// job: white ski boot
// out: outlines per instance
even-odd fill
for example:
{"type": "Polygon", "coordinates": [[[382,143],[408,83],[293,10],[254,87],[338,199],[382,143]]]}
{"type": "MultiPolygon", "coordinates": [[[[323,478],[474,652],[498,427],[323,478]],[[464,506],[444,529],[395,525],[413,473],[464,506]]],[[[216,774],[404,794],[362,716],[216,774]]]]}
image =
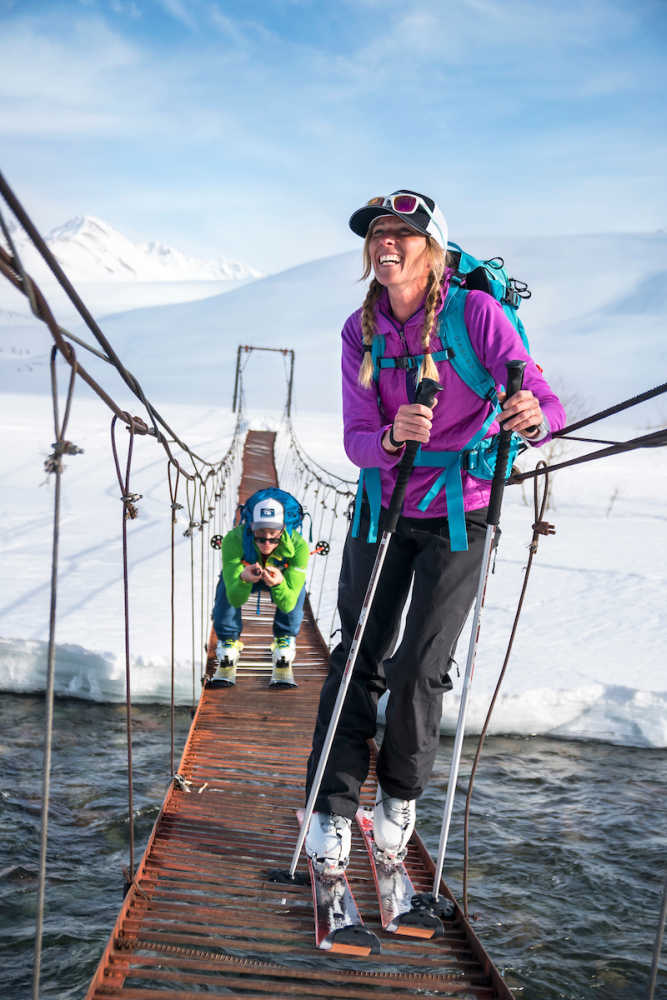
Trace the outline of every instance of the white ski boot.
{"type": "Polygon", "coordinates": [[[313,812],[305,843],[305,849],[317,871],[326,878],[336,878],[344,872],[349,860],[351,845],[351,820],[339,815],[320,812],[313,812]]]}
{"type": "Polygon", "coordinates": [[[216,654],[219,664],[213,676],[209,682],[209,687],[229,687],[234,685],[236,681],[236,668],[243,645],[239,639],[227,639],[217,641],[216,654]]]}
{"type": "Polygon", "coordinates": [[[374,811],[373,826],[374,843],[376,856],[388,867],[401,862],[407,854],[407,845],[414,829],[416,817],[416,800],[404,800],[385,795],[378,784],[374,811]]]}
{"type": "Polygon", "coordinates": [[[296,649],[295,639],[291,636],[277,636],[271,646],[273,668],[270,683],[270,687],[284,688],[297,686],[294,677],[291,665],[295,657],[296,649]]]}

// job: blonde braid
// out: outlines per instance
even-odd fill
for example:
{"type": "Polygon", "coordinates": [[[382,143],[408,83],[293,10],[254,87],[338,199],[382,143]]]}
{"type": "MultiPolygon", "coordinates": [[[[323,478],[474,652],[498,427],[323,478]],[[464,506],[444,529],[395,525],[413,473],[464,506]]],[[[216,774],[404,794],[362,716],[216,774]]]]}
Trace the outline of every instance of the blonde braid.
{"type": "MultiPolygon", "coordinates": [[[[363,345],[371,347],[375,335],[376,323],[375,306],[383,290],[383,286],[374,278],[370,284],[363,304],[361,320],[363,345]]],[[[369,388],[373,381],[373,363],[370,351],[364,350],[362,361],[359,371],[358,378],[359,384],[365,388],[369,388]]]]}
{"type": "Polygon", "coordinates": [[[440,282],[433,270],[429,274],[429,283],[424,305],[424,323],[422,331],[422,348],[424,356],[418,375],[418,382],[423,378],[428,378],[438,381],[440,376],[431,355],[430,340],[435,320],[435,312],[440,296],[440,282]]]}

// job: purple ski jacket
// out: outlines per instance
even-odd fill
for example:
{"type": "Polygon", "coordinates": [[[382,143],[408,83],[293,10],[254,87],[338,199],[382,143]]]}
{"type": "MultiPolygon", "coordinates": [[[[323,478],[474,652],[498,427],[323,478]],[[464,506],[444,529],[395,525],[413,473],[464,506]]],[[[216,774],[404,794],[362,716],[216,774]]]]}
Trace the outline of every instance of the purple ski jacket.
{"type": "MultiPolygon", "coordinates": [[[[358,376],[363,354],[360,308],[347,319],[342,332],[342,390],[345,451],[350,460],[361,468],[379,467],[382,487],[382,505],[388,508],[403,450],[389,454],[381,445],[382,436],[390,426],[400,405],[411,402],[407,390],[406,372],[398,368],[381,368],[378,384],[366,389],[358,384],[358,376]],[[382,409],[378,404],[378,386],[382,409]]],[[[520,337],[505,315],[499,302],[483,291],[469,291],[466,298],[464,316],[471,343],[479,359],[495,380],[497,388],[506,382],[506,361],[515,359],[527,361],[523,386],[537,397],[550,430],[537,444],[545,444],[566,423],[563,407],[523,345],[520,337]]],[[[436,362],[443,391],[438,394],[429,444],[421,447],[423,451],[459,451],[479,431],[492,409],[491,403],[478,397],[455,372],[449,361],[436,362]]],[[[388,295],[385,289],[376,306],[376,333],[385,335],[385,358],[421,354],[421,334],[424,317],[423,306],[402,325],[391,314],[388,295]]],[[[421,465],[412,469],[405,496],[403,515],[416,518],[440,517],[448,514],[444,490],[435,497],[426,511],[420,511],[417,505],[440,475],[440,469],[421,465]]],[[[488,505],[492,483],[463,472],[464,510],[475,510],[488,505]]],[[[432,352],[442,349],[439,339],[434,333],[431,338],[432,352]]],[[[498,432],[499,425],[495,420],[489,428],[488,437],[498,432]]],[[[444,304],[443,294],[438,313],[444,304]]]]}

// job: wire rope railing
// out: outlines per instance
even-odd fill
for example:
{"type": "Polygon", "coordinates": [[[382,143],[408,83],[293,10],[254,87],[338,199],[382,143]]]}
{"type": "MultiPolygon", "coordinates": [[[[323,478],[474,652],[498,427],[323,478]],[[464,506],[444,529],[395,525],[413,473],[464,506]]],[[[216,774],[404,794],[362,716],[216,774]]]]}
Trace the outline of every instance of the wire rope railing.
{"type": "Polygon", "coordinates": [[[612,441],[596,438],[584,438],[572,435],[574,431],[609,418],[619,413],[667,393],[667,382],[665,382],[567,426],[552,436],[555,440],[601,444],[607,447],[553,464],[539,462],[535,469],[524,471],[514,471],[508,481],[509,485],[520,483],[539,476],[548,476],[559,470],[623,453],[646,448],[667,446],[667,427],[661,427],[649,433],[636,436],[625,441],[612,441]]]}
{"type": "MultiPolygon", "coordinates": [[[[176,499],[181,475],[186,481],[189,522],[186,534],[196,529],[202,532],[198,574],[191,544],[192,629],[198,628],[194,610],[195,580],[199,579],[201,658],[203,662],[204,608],[208,606],[209,568],[210,564],[208,540],[204,533],[218,505],[221,526],[230,525],[239,475],[244,424],[242,410],[238,411],[231,442],[221,460],[211,462],[198,454],[175,433],[144,394],[138,381],[122,363],[46,246],[13,193],[0,173],[0,193],[104,349],[100,352],[60,327],[44,295],[24,267],[1,211],[0,228],[8,249],[0,245],[0,272],[28,299],[32,313],[47,326],[54,342],[51,352],[51,392],[56,438],[51,456],[45,461],[45,472],[54,476],[53,531],[51,567],[49,633],[47,660],[40,858],[36,913],[33,973],[33,999],[39,1000],[40,990],[47,870],[48,829],[55,684],[58,574],[61,528],[63,455],[79,455],[82,450],[65,438],[78,376],[112,412],[111,449],[123,503],[122,526],[123,598],[128,797],[129,864],[126,870],[125,889],[134,882],[135,850],[132,743],[132,715],[130,635],[129,540],[126,524],[137,517],[137,504],[141,494],[130,492],[130,475],[135,435],[153,437],[164,450],[168,458],[166,475],[169,485],[171,532],[170,556],[171,576],[170,605],[171,614],[170,656],[170,774],[174,770],[175,636],[175,528],[180,505],[176,499]],[[148,422],[127,412],[79,362],[70,339],[116,369],[130,390],[147,410],[148,422]],[[59,417],[56,361],[59,355],[69,366],[69,381],[63,421],[59,417]],[[128,428],[129,439],[124,473],[118,454],[116,429],[119,422],[128,428]]],[[[195,643],[193,639],[193,702],[194,698],[195,643]]]]}

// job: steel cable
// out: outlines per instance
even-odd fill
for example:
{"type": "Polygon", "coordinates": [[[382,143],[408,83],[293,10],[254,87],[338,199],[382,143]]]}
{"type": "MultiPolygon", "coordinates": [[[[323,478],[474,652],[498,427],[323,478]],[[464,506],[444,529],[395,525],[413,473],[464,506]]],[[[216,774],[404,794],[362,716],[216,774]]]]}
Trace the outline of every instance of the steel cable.
{"type": "Polygon", "coordinates": [[[191,592],[191,643],[192,665],[192,708],[193,712],[195,708],[195,604],[195,582],[194,553],[193,534],[194,528],[197,527],[197,523],[193,521],[193,512],[194,502],[190,495],[190,489],[191,481],[186,481],[186,501],[188,510],[189,524],[184,535],[189,538],[190,544],[190,570],[191,592]]]}
{"type": "Polygon", "coordinates": [[[61,501],[62,455],[66,453],[75,454],[81,450],[72,450],[64,437],[71,410],[76,371],[75,366],[71,366],[67,399],[62,424],[59,419],[56,362],[58,348],[54,346],[51,352],[51,388],[53,408],[55,439],[53,454],[46,464],[47,472],[55,474],[54,495],[49,626],[45,706],[44,760],[43,764],[39,878],[38,885],[33,976],[33,1000],[39,1000],[46,878],[46,868],[48,841],[48,833],[55,677],[55,640],[61,501]]]}
{"type": "Polygon", "coordinates": [[[127,532],[127,521],[137,517],[136,502],[141,499],[140,495],[131,493],[129,489],[131,465],[134,442],[134,430],[131,422],[129,428],[130,435],[124,479],[121,471],[115,437],[115,426],[118,418],[114,415],[111,422],[111,440],[113,456],[118,480],[121,490],[121,500],[123,504],[122,531],[124,618],[126,699],[126,720],[128,780],[129,856],[129,872],[128,885],[133,881],[135,872],[134,859],[134,823],[133,790],[132,733],[132,714],[131,691],[129,609],[129,586],[127,532]]]}
{"type": "Polygon", "coordinates": [[[204,649],[205,638],[204,631],[204,609],[205,601],[204,584],[205,562],[204,533],[204,526],[207,522],[205,509],[206,501],[206,486],[205,481],[201,481],[198,485],[198,496],[200,515],[199,527],[200,541],[200,570],[199,617],[200,677],[200,684],[203,678],[205,670],[204,649]]]}
{"type": "Polygon", "coordinates": [[[180,470],[176,466],[176,477],[175,484],[172,484],[171,470],[172,465],[171,459],[167,465],[167,472],[171,505],[170,560],[170,608],[171,638],[170,707],[170,775],[174,775],[175,765],[174,759],[175,753],[175,528],[177,521],[177,511],[183,507],[177,503],[177,498],[180,475],[180,470]]]}
{"type": "MultiPolygon", "coordinates": [[[[318,526],[315,533],[315,541],[316,547],[322,539],[325,515],[327,508],[327,502],[328,488],[323,487],[322,495],[319,502],[320,508],[320,514],[318,526]]],[[[314,564],[313,571],[311,578],[311,605],[312,603],[312,595],[314,591],[314,583],[316,575],[315,566],[319,570],[320,576],[320,581],[318,599],[318,609],[321,602],[321,596],[325,581],[322,571],[324,570],[326,564],[321,562],[321,556],[318,552],[319,557],[314,564]]],[[[315,618],[317,621],[320,615],[316,611],[315,618]]]]}
{"type": "Polygon", "coordinates": [[[604,410],[587,417],[571,425],[567,426],[562,430],[556,433],[554,437],[564,437],[574,431],[639,404],[664,393],[667,392],[667,382],[629,398],[604,410]]]}
{"type": "Polygon", "coordinates": [[[568,467],[638,449],[652,447],[661,447],[667,445],[667,427],[659,430],[597,451],[549,466],[543,463],[539,463],[534,470],[521,473],[513,473],[507,481],[508,485],[512,485],[568,467]]]}
{"type": "Polygon", "coordinates": [[[470,807],[474,780],[491,718],[508,665],[524,601],[533,560],[537,550],[540,535],[550,535],[555,533],[555,528],[543,520],[549,493],[548,486],[548,471],[546,468],[541,501],[538,504],[538,486],[537,479],[534,480],[534,518],[532,539],[529,548],[529,555],[517,608],[504,659],[481,732],[476,753],[473,761],[466,798],[464,822],[463,881],[462,891],[464,915],[468,920],[468,872],[469,826],[470,807]]]}
{"type": "Polygon", "coordinates": [[[319,620],[320,611],[325,579],[328,567],[329,558],[330,554],[334,528],[336,520],[339,496],[336,492],[334,502],[331,508],[331,517],[328,536],[326,540],[327,542],[327,549],[323,555],[324,561],[322,572],[322,580],[319,595],[317,609],[315,617],[319,620]]]}

